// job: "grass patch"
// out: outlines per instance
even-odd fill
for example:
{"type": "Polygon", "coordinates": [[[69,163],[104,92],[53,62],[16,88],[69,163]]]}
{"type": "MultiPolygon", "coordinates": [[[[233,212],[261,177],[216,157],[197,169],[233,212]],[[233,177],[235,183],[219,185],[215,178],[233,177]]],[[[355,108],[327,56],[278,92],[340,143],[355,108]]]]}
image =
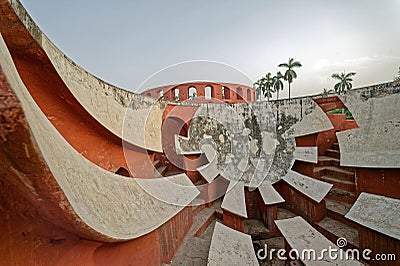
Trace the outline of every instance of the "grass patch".
{"type": "MultiPolygon", "coordinates": [[[[326,113],[331,114],[342,114],[342,108],[338,108],[330,110],[326,113]]],[[[348,120],[350,119],[354,119],[351,113],[348,109],[344,109],[344,114],[346,115],[346,119],[348,120]]]]}

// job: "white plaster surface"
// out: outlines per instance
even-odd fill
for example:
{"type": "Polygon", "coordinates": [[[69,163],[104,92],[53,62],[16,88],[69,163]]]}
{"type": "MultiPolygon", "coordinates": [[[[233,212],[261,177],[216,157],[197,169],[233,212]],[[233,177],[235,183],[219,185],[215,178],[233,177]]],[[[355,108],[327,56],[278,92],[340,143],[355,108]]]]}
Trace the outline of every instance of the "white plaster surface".
{"type": "Polygon", "coordinates": [[[294,151],[293,155],[296,160],[313,163],[318,163],[318,147],[316,146],[312,147],[296,147],[295,151],[294,151]]]}
{"type": "Polygon", "coordinates": [[[242,217],[247,218],[247,213],[245,199],[244,184],[240,182],[233,182],[231,181],[228,187],[227,192],[225,195],[222,203],[221,208],[230,212],[234,214],[238,215],[242,217]]]}
{"type": "Polygon", "coordinates": [[[373,194],[362,192],[345,217],[361,225],[396,239],[400,241],[400,200],[373,194]]]}
{"type": "Polygon", "coordinates": [[[207,265],[213,266],[230,265],[259,265],[256,256],[252,243],[251,236],[235,230],[222,224],[217,221],[212,237],[211,244],[209,252],[207,265]]]}
{"type": "Polygon", "coordinates": [[[283,180],[296,189],[300,192],[319,203],[329,192],[333,185],[301,174],[291,170],[289,170],[286,176],[283,177],[283,180]]]}
{"type": "MultiPolygon", "coordinates": [[[[20,78],[3,39],[0,37],[0,65],[5,74],[10,85],[20,102],[33,136],[42,155],[57,182],[67,198],[69,202],[60,202],[59,204],[70,204],[72,208],[80,219],[99,234],[115,240],[125,240],[135,238],[150,232],[163,224],[177,214],[183,207],[165,203],[151,196],[140,187],[135,179],[122,177],[107,171],[99,167],[86,159],[69,145],[66,141],[47,119],[28,92],[20,78]]],[[[170,202],[174,202],[178,196],[183,198],[180,202],[189,204],[193,199],[195,194],[191,188],[179,191],[160,190],[164,200],[170,196],[170,202]]],[[[180,175],[175,178],[174,182],[190,183],[188,176],[180,175]]]]}
{"type": "Polygon", "coordinates": [[[269,181],[264,181],[258,188],[265,204],[268,205],[282,203],[285,201],[281,195],[277,192],[269,181]]]}
{"type": "Polygon", "coordinates": [[[340,260],[339,255],[336,260],[328,257],[328,252],[322,253],[323,249],[329,250],[329,247],[339,249],[338,247],[299,216],[287,219],[277,220],[275,222],[285,239],[288,243],[290,247],[297,250],[301,254],[305,250],[313,249],[316,253],[317,257],[319,257],[324,254],[323,260],[317,260],[309,259],[307,255],[302,258],[300,258],[305,265],[315,266],[324,265],[363,265],[359,262],[354,260],[340,260]]]}
{"type": "Polygon", "coordinates": [[[197,169],[207,182],[210,183],[219,175],[219,171],[217,167],[217,163],[218,162],[214,161],[209,164],[199,167],[197,169]]]}
{"type": "MultiPolygon", "coordinates": [[[[181,155],[198,154],[202,153],[207,157],[208,163],[201,166],[197,168],[201,175],[205,178],[208,183],[211,183],[220,173],[217,163],[218,163],[217,158],[218,155],[215,149],[211,144],[207,143],[201,145],[200,150],[202,151],[184,151],[181,147],[181,141],[185,142],[189,140],[189,138],[183,136],[175,135],[175,145],[177,153],[181,155]]],[[[210,140],[209,136],[204,138],[210,140]]]]}
{"type": "Polygon", "coordinates": [[[400,105],[400,94],[386,95],[383,97],[371,98],[365,101],[355,96],[357,92],[349,91],[347,96],[339,96],[353,115],[359,127],[355,129],[338,132],[337,135],[340,146],[341,156],[340,161],[342,166],[347,166],[377,168],[400,168],[400,114],[397,109],[400,105]]]}
{"type": "Polygon", "coordinates": [[[315,106],[315,108],[312,113],[302,118],[301,122],[295,124],[289,129],[285,135],[286,138],[292,138],[297,137],[304,136],[328,130],[333,129],[333,126],[327,116],[319,106],[315,106]]]}
{"type": "Polygon", "coordinates": [[[190,180],[185,174],[177,174],[179,175],[157,178],[139,178],[135,180],[146,192],[155,197],[159,200],[169,204],[186,207],[190,202],[200,193],[190,180]]]}

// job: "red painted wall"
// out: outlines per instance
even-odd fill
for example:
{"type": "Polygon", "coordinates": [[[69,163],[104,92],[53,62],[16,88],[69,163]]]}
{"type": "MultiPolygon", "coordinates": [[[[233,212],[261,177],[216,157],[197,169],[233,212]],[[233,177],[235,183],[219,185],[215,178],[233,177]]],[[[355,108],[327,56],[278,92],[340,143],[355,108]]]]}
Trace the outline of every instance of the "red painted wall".
{"type": "Polygon", "coordinates": [[[186,207],[179,213],[158,229],[157,229],[159,236],[159,244],[161,248],[162,258],[163,263],[170,263],[173,256],[187,232],[191,226],[193,221],[192,211],[192,207],[186,207]]]}
{"type": "MultiPolygon", "coordinates": [[[[3,4],[2,10],[9,10],[9,16],[1,16],[0,22],[1,32],[4,39],[9,48],[16,67],[24,83],[31,95],[42,111],[53,125],[63,136],[69,144],[85,157],[94,163],[103,168],[112,172],[116,172],[121,167],[128,169],[123,152],[121,139],[110,132],[106,129],[89,114],[79,103],[71,93],[59,76],[44,52],[21,23],[8,5],[3,4]],[[16,23],[11,27],[3,27],[11,23],[16,23]],[[29,47],[29,49],[17,49],[20,47],[29,47]]],[[[137,147],[130,146],[129,154],[135,154],[130,158],[133,164],[142,164],[147,161],[150,161],[146,151],[137,147]]],[[[145,176],[151,174],[144,171],[140,175],[145,176]]]]}
{"type": "Polygon", "coordinates": [[[175,90],[179,90],[179,101],[186,101],[191,97],[189,90],[192,87],[196,89],[197,100],[204,101],[215,101],[213,100],[222,101],[232,102],[245,101],[255,101],[255,91],[253,88],[243,85],[239,84],[207,82],[189,82],[191,83],[178,84],[159,87],[148,90],[141,93],[143,95],[149,96],[155,98],[160,98],[160,91],[163,91],[163,95],[165,100],[175,100],[175,90]],[[205,99],[206,93],[206,86],[211,88],[211,99],[205,99]],[[224,86],[224,98],[223,96],[222,89],[224,86]]]}
{"type": "Polygon", "coordinates": [[[359,235],[360,250],[370,249],[373,252],[367,256],[374,259],[377,254],[395,254],[396,258],[396,261],[391,261],[387,260],[385,261],[369,260],[366,262],[370,265],[379,265],[398,266],[400,258],[399,259],[400,241],[372,230],[362,226],[360,226],[358,231],[359,235]]]}
{"type": "Polygon", "coordinates": [[[356,175],[357,189],[358,194],[364,192],[386,196],[388,197],[400,199],[400,186],[399,169],[382,169],[360,168],[355,168],[356,175]]]}
{"type": "Polygon", "coordinates": [[[241,232],[244,232],[244,218],[234,214],[228,211],[224,210],[223,211],[223,221],[224,225],[241,232]]]}
{"type": "Polygon", "coordinates": [[[308,221],[312,223],[319,222],[326,214],[326,209],[325,200],[323,200],[319,203],[318,203],[307,197],[283,181],[278,182],[280,183],[274,186],[277,190],[282,196],[285,200],[284,206],[289,210],[294,213],[301,216],[308,221]]]}

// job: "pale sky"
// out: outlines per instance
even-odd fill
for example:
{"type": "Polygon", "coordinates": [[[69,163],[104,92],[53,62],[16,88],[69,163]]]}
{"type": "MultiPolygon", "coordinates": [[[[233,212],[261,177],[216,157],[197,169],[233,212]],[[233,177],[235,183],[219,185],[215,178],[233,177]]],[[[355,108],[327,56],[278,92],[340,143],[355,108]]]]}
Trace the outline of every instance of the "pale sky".
{"type": "MultiPolygon", "coordinates": [[[[172,65],[176,65],[147,82],[149,87],[172,82],[178,83],[187,80],[208,80],[243,83],[249,85],[267,72],[276,73],[278,64],[287,61],[290,56],[301,62],[304,66],[297,70],[298,78],[292,83],[292,96],[320,93],[325,88],[332,88],[335,81],[330,77],[333,72],[356,71],[353,86],[358,87],[392,80],[400,65],[400,0],[356,0],[312,1],[284,0],[268,1],[204,0],[200,1],[182,0],[161,0],[131,1],[125,0],[71,1],[22,0],[23,5],[46,35],[69,57],[91,73],[117,86],[134,91],[153,74],[172,65]],[[201,60],[200,67],[196,64],[179,64],[191,60],[201,60]],[[203,61],[220,62],[212,64],[203,61]]],[[[280,96],[287,96],[287,88],[285,84],[285,90],[280,96]]]]}

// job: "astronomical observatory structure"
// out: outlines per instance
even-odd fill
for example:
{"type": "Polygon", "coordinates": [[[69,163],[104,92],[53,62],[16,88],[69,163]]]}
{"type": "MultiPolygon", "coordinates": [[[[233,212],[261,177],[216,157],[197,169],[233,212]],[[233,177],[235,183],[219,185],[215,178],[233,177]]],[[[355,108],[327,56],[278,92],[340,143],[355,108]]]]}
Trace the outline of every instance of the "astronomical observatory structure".
{"type": "MultiPolygon", "coordinates": [[[[107,83],[81,68],[60,51],[37,26],[18,0],[0,0],[0,265],[223,265],[269,265],[270,259],[260,258],[265,243],[274,243],[285,251],[313,249],[317,252],[330,247],[345,250],[371,250],[369,258],[386,255],[385,265],[399,265],[400,257],[400,101],[400,81],[351,90],[343,95],[306,97],[268,102],[258,101],[252,88],[239,84],[208,82],[173,84],[136,94],[107,83]],[[336,109],[348,109],[353,117],[329,112],[336,109]]],[[[286,263],[310,265],[379,265],[378,261],[362,257],[345,260],[325,256],[322,261],[301,257],[287,258],[286,263]]]]}

